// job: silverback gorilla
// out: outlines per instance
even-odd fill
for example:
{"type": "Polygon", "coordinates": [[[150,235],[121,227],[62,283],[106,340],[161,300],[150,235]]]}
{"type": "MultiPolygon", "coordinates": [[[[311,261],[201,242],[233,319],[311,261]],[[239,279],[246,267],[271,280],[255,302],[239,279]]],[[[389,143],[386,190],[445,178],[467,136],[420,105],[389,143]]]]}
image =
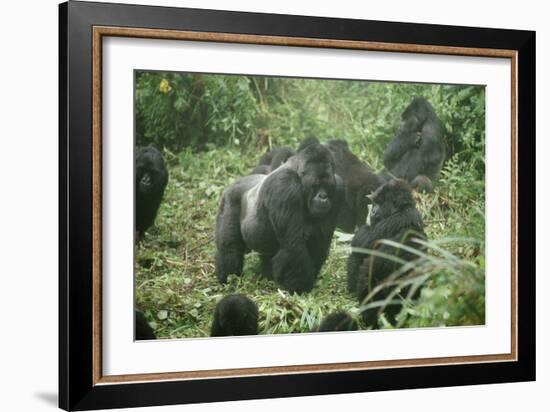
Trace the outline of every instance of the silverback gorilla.
{"type": "Polygon", "coordinates": [[[252,249],[260,253],[262,275],[277,282],[287,291],[300,293],[310,291],[327,256],[336,223],[342,188],[341,181],[335,174],[333,158],[329,150],[319,143],[313,143],[300,150],[283,165],[268,175],[251,175],[239,179],[224,191],[216,220],[215,234],[217,251],[216,256],[216,271],[219,281],[225,283],[229,274],[242,274],[244,254],[252,249]]]}
{"type": "Polygon", "coordinates": [[[374,173],[370,167],[351,152],[346,141],[339,139],[329,140],[326,145],[333,155],[335,163],[336,174],[342,179],[344,187],[344,199],[338,217],[337,226],[348,233],[353,233],[356,228],[365,224],[368,211],[368,205],[370,202],[367,196],[373,192],[384,183],[384,180],[374,173]]]}
{"type": "MultiPolygon", "coordinates": [[[[418,250],[425,250],[423,246],[416,242],[415,239],[427,239],[424,232],[422,218],[416,207],[409,185],[403,180],[391,180],[376,190],[372,197],[373,205],[370,224],[361,227],[352,240],[352,248],[368,249],[396,257],[404,261],[411,261],[419,256],[409,251],[378,242],[382,240],[390,240],[418,250]]],[[[399,262],[380,256],[376,256],[367,252],[353,251],[348,260],[348,290],[358,296],[360,303],[378,285],[401,266],[399,262]]],[[[376,327],[376,316],[378,308],[365,310],[362,314],[366,324],[376,327]]],[[[385,313],[388,321],[393,322],[392,317],[398,313],[395,305],[386,308],[385,313]]],[[[386,299],[389,288],[385,288],[375,295],[374,300],[386,299]]]]}
{"type": "Polygon", "coordinates": [[[250,299],[244,295],[240,294],[233,294],[223,297],[217,304],[214,311],[213,322],[211,328],[211,336],[233,336],[258,335],[258,322],[259,314],[257,305],[250,299]]]}
{"type": "Polygon", "coordinates": [[[137,147],[135,157],[136,167],[135,171],[136,197],[136,230],[141,238],[146,230],[154,223],[168,180],[168,174],[163,157],[157,149],[151,146],[137,147]]]}
{"type": "Polygon", "coordinates": [[[443,139],[443,127],[431,104],[424,97],[415,97],[402,114],[400,126],[394,138],[389,144],[385,151],[383,160],[386,170],[381,174],[387,181],[390,176],[406,180],[417,190],[432,191],[431,180],[437,179],[445,157],[445,147],[443,139]]]}
{"type": "Polygon", "coordinates": [[[287,147],[281,147],[279,148],[274,148],[270,150],[261,157],[257,166],[253,170],[251,174],[268,174],[286,162],[289,158],[295,154],[293,150],[287,147]]]}

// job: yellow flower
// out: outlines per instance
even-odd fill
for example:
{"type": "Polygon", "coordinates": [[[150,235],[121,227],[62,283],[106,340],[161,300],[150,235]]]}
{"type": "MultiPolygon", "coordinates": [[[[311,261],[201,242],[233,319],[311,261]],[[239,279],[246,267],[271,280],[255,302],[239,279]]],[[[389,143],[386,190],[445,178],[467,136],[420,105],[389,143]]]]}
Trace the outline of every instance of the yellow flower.
{"type": "Polygon", "coordinates": [[[170,84],[167,79],[162,79],[160,83],[159,88],[160,92],[165,93],[163,94],[169,93],[172,89],[172,88],[170,84]]]}

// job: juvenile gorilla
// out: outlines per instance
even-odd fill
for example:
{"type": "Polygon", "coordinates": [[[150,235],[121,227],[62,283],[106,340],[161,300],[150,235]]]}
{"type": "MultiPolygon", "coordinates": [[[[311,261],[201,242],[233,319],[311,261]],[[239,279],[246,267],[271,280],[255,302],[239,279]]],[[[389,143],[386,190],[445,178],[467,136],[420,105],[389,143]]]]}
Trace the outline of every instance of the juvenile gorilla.
{"type": "Polygon", "coordinates": [[[258,335],[258,319],[259,315],[257,305],[249,298],[241,294],[228,295],[221,299],[216,306],[214,311],[213,322],[211,328],[211,336],[233,336],[258,335]]]}
{"type": "Polygon", "coordinates": [[[431,104],[424,97],[415,97],[402,114],[400,126],[395,136],[386,149],[383,160],[386,170],[380,175],[387,180],[391,176],[404,179],[413,185],[417,190],[431,190],[431,180],[437,179],[445,158],[445,147],[443,139],[443,127],[431,104]],[[415,179],[420,176],[420,180],[415,179]]]}
{"type": "Polygon", "coordinates": [[[293,150],[287,147],[282,147],[280,148],[274,148],[270,150],[261,157],[257,166],[253,170],[251,174],[268,174],[286,162],[289,158],[295,154],[293,150]]]}
{"type": "MultiPolygon", "coordinates": [[[[425,250],[415,239],[427,239],[424,232],[422,218],[416,207],[410,188],[407,183],[401,180],[392,180],[379,188],[372,196],[373,204],[370,225],[362,226],[352,240],[352,248],[368,249],[394,256],[405,261],[410,261],[419,257],[413,253],[400,248],[378,242],[384,240],[390,240],[418,250],[425,250]]],[[[358,250],[354,250],[348,259],[348,290],[358,296],[360,303],[379,284],[395,271],[401,267],[400,263],[393,260],[358,250]]],[[[376,326],[376,316],[379,308],[375,308],[362,312],[366,324],[376,326]]],[[[392,322],[397,312],[394,305],[386,307],[385,313],[388,321],[392,322]]],[[[374,296],[374,300],[385,299],[389,294],[388,288],[384,288],[374,296]]]]}
{"type": "Polygon", "coordinates": [[[348,313],[344,312],[336,312],[330,314],[324,318],[317,330],[319,332],[325,332],[348,331],[353,331],[358,330],[358,325],[357,321],[352,318],[348,313]]]}
{"type": "Polygon", "coordinates": [[[135,160],[136,164],[136,186],[135,190],[136,194],[136,229],[140,237],[154,223],[168,180],[168,174],[162,154],[155,148],[151,146],[139,147],[136,150],[135,160]]]}
{"type": "Polygon", "coordinates": [[[242,274],[244,254],[252,249],[260,253],[263,275],[278,282],[287,291],[300,293],[310,291],[327,256],[336,223],[342,188],[341,183],[335,175],[333,158],[328,149],[317,142],[305,147],[283,165],[268,175],[252,175],[241,178],[225,190],[221,200],[216,222],[216,272],[221,283],[225,282],[229,274],[242,274]]]}
{"type": "Polygon", "coordinates": [[[345,140],[337,139],[329,141],[326,145],[333,155],[335,163],[335,170],[337,175],[342,179],[344,187],[344,199],[338,217],[337,226],[348,233],[353,233],[356,228],[365,224],[368,211],[368,205],[370,202],[367,196],[373,192],[384,183],[383,179],[376,175],[369,166],[354,155],[350,150],[348,144],[345,140]]]}

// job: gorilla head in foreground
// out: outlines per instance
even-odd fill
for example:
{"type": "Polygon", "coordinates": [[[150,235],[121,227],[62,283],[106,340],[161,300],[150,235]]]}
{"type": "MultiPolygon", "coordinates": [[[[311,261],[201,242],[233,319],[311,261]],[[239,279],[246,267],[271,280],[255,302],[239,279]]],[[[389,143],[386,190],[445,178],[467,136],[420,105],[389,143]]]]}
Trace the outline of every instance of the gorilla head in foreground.
{"type": "MultiPolygon", "coordinates": [[[[403,261],[412,261],[418,257],[415,253],[396,246],[385,244],[379,241],[389,240],[417,250],[422,250],[426,248],[415,240],[426,238],[423,228],[422,218],[416,207],[410,187],[404,180],[392,180],[379,188],[372,196],[373,206],[371,213],[370,225],[361,226],[352,241],[352,253],[348,259],[348,290],[358,296],[360,303],[378,285],[386,280],[394,272],[401,267],[401,263],[388,257],[376,256],[364,249],[374,250],[399,259],[403,261]]],[[[376,327],[378,308],[363,311],[363,318],[366,324],[376,327]]],[[[388,321],[393,322],[395,315],[399,312],[397,304],[385,308],[384,312],[388,321]]],[[[388,288],[383,288],[373,297],[373,301],[382,300],[386,298],[389,292],[388,288]]]]}
{"type": "Polygon", "coordinates": [[[412,184],[418,190],[426,190],[431,191],[431,181],[437,179],[445,158],[445,147],[443,139],[443,127],[431,104],[424,97],[415,97],[402,114],[400,126],[394,138],[389,144],[385,151],[383,160],[385,169],[380,175],[387,180],[392,177],[403,179],[412,184]],[[420,180],[416,179],[420,176],[420,180]]]}
{"type": "Polygon", "coordinates": [[[339,210],[339,200],[342,196],[342,182],[335,174],[333,157],[328,149],[317,142],[302,148],[281,166],[268,175],[251,175],[239,179],[224,191],[216,220],[215,234],[217,251],[216,256],[216,273],[221,283],[225,282],[229,274],[241,275],[245,251],[255,250],[260,254],[263,276],[274,280],[286,290],[299,293],[310,291],[327,257],[339,210]]]}
{"type": "Polygon", "coordinates": [[[324,318],[317,330],[319,332],[326,332],[349,331],[356,331],[359,327],[357,321],[350,316],[347,312],[336,312],[328,315],[324,318]]]}
{"type": "Polygon", "coordinates": [[[287,147],[281,147],[279,148],[274,148],[270,150],[261,157],[257,166],[253,170],[251,174],[268,174],[286,162],[289,158],[295,154],[293,150],[287,147]]]}
{"type": "Polygon", "coordinates": [[[140,238],[144,232],[154,223],[168,180],[168,172],[162,155],[154,146],[137,147],[135,157],[135,171],[136,215],[135,226],[140,238]]]}
{"type": "Polygon", "coordinates": [[[156,339],[156,337],[153,330],[147,321],[144,314],[140,310],[135,310],[135,340],[152,340],[156,339]]]}
{"type": "Polygon", "coordinates": [[[211,337],[222,336],[235,336],[258,335],[258,320],[259,314],[257,305],[250,299],[244,295],[240,294],[232,294],[222,298],[215,307],[211,332],[211,337]]]}

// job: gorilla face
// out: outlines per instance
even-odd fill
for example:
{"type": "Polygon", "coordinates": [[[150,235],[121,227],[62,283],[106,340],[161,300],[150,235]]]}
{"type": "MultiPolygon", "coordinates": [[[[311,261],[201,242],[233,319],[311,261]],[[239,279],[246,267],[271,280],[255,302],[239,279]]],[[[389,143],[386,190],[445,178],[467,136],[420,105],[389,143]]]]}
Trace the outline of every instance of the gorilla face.
{"type": "Polygon", "coordinates": [[[336,188],[336,181],[334,171],[334,164],[330,152],[324,147],[320,145],[312,145],[303,149],[305,160],[299,174],[300,175],[306,203],[310,213],[313,218],[321,218],[327,215],[331,210],[333,205],[336,188]]]}
{"type": "Polygon", "coordinates": [[[136,155],[136,179],[137,185],[136,189],[139,194],[145,196],[157,194],[162,191],[163,191],[166,184],[167,176],[164,163],[162,156],[158,150],[152,147],[144,147],[138,149],[138,153],[136,155]]]}
{"type": "Polygon", "coordinates": [[[371,210],[370,218],[371,226],[389,217],[410,207],[415,207],[415,203],[409,186],[404,180],[392,180],[383,185],[375,191],[371,198],[373,202],[373,206],[371,210]]]}
{"type": "Polygon", "coordinates": [[[135,158],[135,202],[136,219],[135,217],[136,230],[141,238],[144,232],[153,224],[163,196],[168,180],[168,174],[162,154],[155,148],[151,146],[137,148],[135,158]]]}
{"type": "Polygon", "coordinates": [[[152,186],[152,182],[153,180],[149,171],[145,170],[142,175],[139,179],[139,191],[143,193],[149,192],[152,186]]]}

